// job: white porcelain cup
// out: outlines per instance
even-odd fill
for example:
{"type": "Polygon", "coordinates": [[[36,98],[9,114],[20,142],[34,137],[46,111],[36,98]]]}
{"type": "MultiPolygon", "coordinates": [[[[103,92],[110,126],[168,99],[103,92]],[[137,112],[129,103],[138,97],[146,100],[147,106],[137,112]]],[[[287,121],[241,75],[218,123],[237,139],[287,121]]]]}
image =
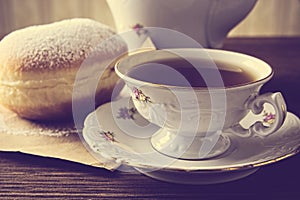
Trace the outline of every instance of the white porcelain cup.
{"type": "Polygon", "coordinates": [[[151,141],[154,148],[158,151],[169,156],[184,159],[205,159],[217,156],[225,152],[230,146],[230,138],[228,133],[233,133],[243,137],[252,137],[256,136],[267,137],[282,126],[287,111],[285,102],[280,92],[259,94],[260,89],[273,75],[273,70],[267,63],[259,59],[244,54],[221,50],[195,49],[172,49],[144,51],[122,58],[115,66],[116,73],[124,80],[127,86],[131,91],[133,103],[139,113],[150,122],[162,128],[152,136],[151,141]],[[181,57],[193,65],[183,65],[187,68],[195,68],[206,82],[206,86],[192,87],[188,85],[182,85],[181,74],[172,67],[160,68],[155,72],[156,64],[166,60],[173,60],[181,57]],[[243,127],[240,123],[250,111],[257,115],[264,113],[264,103],[271,104],[274,110],[270,113],[266,113],[261,117],[261,121],[254,122],[249,128],[243,127]],[[223,82],[224,78],[220,75],[219,70],[224,70],[236,72],[238,77],[244,73],[252,79],[248,81],[241,80],[231,85],[223,82]],[[142,65],[150,68],[137,71],[137,67],[142,65]],[[226,65],[218,66],[214,63],[220,62],[226,65]]]}
{"type": "MultiPolygon", "coordinates": [[[[187,35],[194,39],[204,47],[209,47],[216,48],[221,47],[224,39],[227,35],[229,31],[245,18],[255,5],[256,0],[249,0],[245,1],[237,0],[107,0],[110,9],[114,19],[116,27],[119,33],[126,31],[138,26],[151,27],[159,27],[166,28],[178,31],[187,35]]],[[[156,38],[151,35],[151,39],[155,42],[156,38]]]]}

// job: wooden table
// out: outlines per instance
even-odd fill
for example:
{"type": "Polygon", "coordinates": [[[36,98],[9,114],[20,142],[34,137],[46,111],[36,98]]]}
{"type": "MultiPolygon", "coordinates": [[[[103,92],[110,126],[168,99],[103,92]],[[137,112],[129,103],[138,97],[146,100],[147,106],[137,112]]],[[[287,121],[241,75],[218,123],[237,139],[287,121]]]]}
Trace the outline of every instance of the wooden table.
{"type": "MultiPolygon", "coordinates": [[[[59,160],[39,157],[17,153],[0,152],[0,199],[41,199],[42,197],[52,199],[168,199],[244,199],[247,197],[252,199],[263,199],[263,197],[269,199],[300,199],[300,155],[295,156],[271,165],[263,167],[255,174],[241,180],[223,184],[196,186],[173,184],[158,181],[139,174],[134,174],[116,171],[112,172],[102,169],[98,169],[70,162],[59,160]]],[[[286,99],[289,110],[300,116],[300,38],[284,38],[270,39],[258,38],[254,39],[240,38],[228,39],[225,43],[224,49],[232,50],[249,54],[260,58],[266,61],[272,65],[275,71],[275,76],[269,83],[264,86],[263,91],[281,91],[286,99]]]]}

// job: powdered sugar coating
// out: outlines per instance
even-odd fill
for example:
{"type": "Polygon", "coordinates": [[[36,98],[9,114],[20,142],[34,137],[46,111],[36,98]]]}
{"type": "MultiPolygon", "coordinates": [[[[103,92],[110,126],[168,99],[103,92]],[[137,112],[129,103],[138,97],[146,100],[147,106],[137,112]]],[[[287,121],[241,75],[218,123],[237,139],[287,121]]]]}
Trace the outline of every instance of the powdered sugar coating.
{"type": "Polygon", "coordinates": [[[92,52],[97,52],[104,57],[113,55],[114,52],[121,50],[125,45],[116,38],[108,40],[110,42],[105,42],[105,46],[101,48],[99,46],[100,43],[111,37],[115,34],[113,30],[107,26],[99,22],[90,19],[76,18],[53,23],[52,24],[33,26],[12,32],[3,39],[0,43],[0,60],[2,60],[3,67],[10,67],[9,61],[18,61],[19,64],[14,65],[16,71],[24,72],[29,71],[46,71],[56,70],[60,68],[65,68],[78,67],[87,56],[92,52]]]}
{"type": "MultiPolygon", "coordinates": [[[[80,86],[85,92],[90,88],[87,82],[101,77],[101,81],[96,82],[97,90],[93,91],[98,96],[97,105],[108,100],[111,96],[111,92],[115,84],[118,79],[113,70],[112,62],[120,55],[127,52],[127,46],[120,36],[116,35],[112,29],[101,23],[90,19],[76,18],[44,25],[33,26],[15,31],[7,35],[0,43],[0,103],[7,108],[21,116],[27,119],[57,121],[72,117],[72,110],[73,92],[75,80],[78,80],[80,86]]],[[[87,97],[81,95],[78,99],[87,97]]]]}

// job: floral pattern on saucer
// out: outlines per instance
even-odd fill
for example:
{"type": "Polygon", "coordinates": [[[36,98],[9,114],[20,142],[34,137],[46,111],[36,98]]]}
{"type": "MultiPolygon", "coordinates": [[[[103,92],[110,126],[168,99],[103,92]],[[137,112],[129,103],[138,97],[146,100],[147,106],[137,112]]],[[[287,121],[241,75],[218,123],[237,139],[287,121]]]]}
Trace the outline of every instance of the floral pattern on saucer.
{"type": "Polygon", "coordinates": [[[99,134],[103,136],[105,140],[113,142],[117,142],[114,137],[114,136],[113,132],[107,131],[108,132],[103,131],[99,131],[99,134]]]}

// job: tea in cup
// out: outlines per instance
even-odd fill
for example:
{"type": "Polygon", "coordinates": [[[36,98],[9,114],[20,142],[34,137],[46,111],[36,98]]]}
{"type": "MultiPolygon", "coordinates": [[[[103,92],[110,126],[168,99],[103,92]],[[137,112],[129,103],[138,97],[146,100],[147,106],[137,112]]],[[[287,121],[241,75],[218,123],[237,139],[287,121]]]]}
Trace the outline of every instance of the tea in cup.
{"type": "Polygon", "coordinates": [[[243,137],[251,137],[256,136],[267,137],[282,126],[287,112],[286,105],[281,93],[271,93],[259,94],[260,89],[273,75],[273,70],[269,65],[260,59],[243,54],[228,51],[196,48],[187,49],[169,49],[138,52],[133,55],[121,58],[115,67],[116,73],[123,79],[130,90],[133,103],[138,112],[148,121],[162,128],[151,137],[152,146],[159,152],[168,156],[183,159],[206,159],[221,155],[230,147],[230,138],[227,133],[233,133],[243,137]],[[256,122],[248,128],[243,127],[240,122],[251,110],[255,115],[263,112],[265,103],[271,104],[275,111],[269,121],[256,122]]]}

